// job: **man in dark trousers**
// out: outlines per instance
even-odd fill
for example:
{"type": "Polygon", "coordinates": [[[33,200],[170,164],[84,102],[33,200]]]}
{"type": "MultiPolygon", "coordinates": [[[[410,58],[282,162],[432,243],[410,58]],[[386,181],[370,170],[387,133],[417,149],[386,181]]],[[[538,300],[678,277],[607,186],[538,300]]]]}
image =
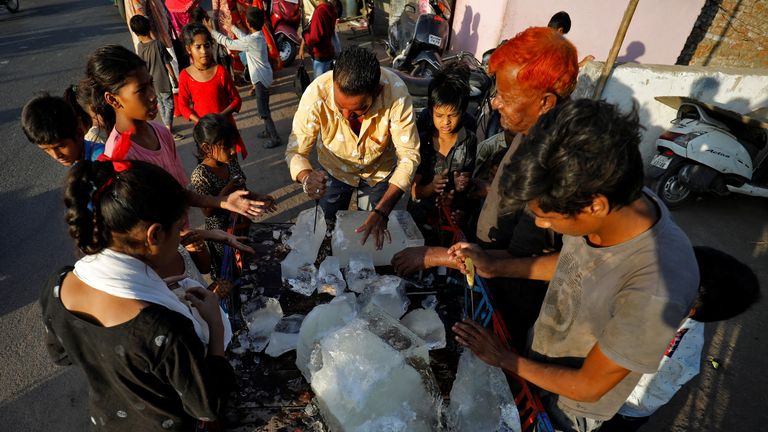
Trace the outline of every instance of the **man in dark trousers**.
{"type": "Polygon", "coordinates": [[[319,0],[318,4],[313,13],[309,25],[309,29],[303,32],[303,37],[301,46],[298,55],[301,60],[304,56],[304,46],[309,47],[309,53],[313,60],[314,79],[331,69],[333,60],[336,54],[333,42],[337,17],[337,12],[334,6],[326,0],[319,0]]]}

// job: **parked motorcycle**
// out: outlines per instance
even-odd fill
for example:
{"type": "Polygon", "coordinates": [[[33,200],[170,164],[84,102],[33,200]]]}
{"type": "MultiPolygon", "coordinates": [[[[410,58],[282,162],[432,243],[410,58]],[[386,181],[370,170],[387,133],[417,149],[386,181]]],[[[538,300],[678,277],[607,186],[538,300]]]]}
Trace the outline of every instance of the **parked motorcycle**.
{"type": "Polygon", "coordinates": [[[276,43],[281,62],[286,67],[291,65],[294,61],[301,41],[298,31],[299,26],[301,22],[301,10],[299,4],[299,0],[272,0],[269,21],[276,43]]]}
{"type": "Polygon", "coordinates": [[[387,52],[393,59],[392,67],[418,77],[429,76],[443,68],[441,57],[446,47],[450,30],[448,22],[450,18],[451,10],[446,0],[429,0],[429,13],[419,13],[418,4],[413,2],[406,4],[398,20],[389,27],[389,41],[385,41],[387,52]]]}
{"type": "Polygon", "coordinates": [[[0,0],[0,5],[4,5],[9,12],[14,13],[18,12],[20,7],[19,0],[0,0]]]}
{"type": "Polygon", "coordinates": [[[656,141],[657,151],[651,161],[646,175],[652,182],[654,190],[669,208],[679,207],[698,194],[711,193],[722,195],[733,193],[764,197],[768,197],[768,168],[764,162],[768,153],[768,111],[764,108],[744,115],[687,97],[663,96],[655,99],[677,110],[676,118],[671,122],[673,126],[662,134],[656,141]]]}

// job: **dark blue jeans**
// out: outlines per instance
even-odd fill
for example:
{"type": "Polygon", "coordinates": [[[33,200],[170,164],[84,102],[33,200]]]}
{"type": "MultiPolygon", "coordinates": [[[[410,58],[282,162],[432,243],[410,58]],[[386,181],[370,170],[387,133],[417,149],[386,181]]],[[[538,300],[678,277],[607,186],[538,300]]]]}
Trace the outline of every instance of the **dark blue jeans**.
{"type": "Polygon", "coordinates": [[[353,191],[357,189],[357,202],[358,210],[370,211],[374,209],[388,188],[389,184],[388,177],[373,186],[369,186],[367,182],[361,179],[356,187],[347,184],[339,180],[328,174],[329,179],[326,185],[327,187],[326,192],[319,201],[319,205],[323,210],[326,219],[335,220],[336,211],[348,209],[351,201],[353,191]]]}

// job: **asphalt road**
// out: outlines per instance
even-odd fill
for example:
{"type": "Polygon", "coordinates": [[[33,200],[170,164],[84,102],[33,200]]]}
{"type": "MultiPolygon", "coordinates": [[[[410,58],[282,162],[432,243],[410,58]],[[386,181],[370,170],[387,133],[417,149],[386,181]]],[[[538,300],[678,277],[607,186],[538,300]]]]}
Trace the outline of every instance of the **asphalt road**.
{"type": "Polygon", "coordinates": [[[45,430],[74,431],[85,430],[87,392],[84,377],[73,368],[58,368],[52,364],[45,351],[42,339],[43,332],[37,300],[39,291],[57,268],[74,263],[74,250],[63,220],[62,183],[66,170],[27,141],[20,128],[19,119],[24,102],[43,90],[59,96],[69,84],[76,83],[82,76],[89,53],[99,46],[110,43],[130,44],[130,36],[116,9],[107,0],[21,0],[21,12],[12,15],[0,6],[0,183],[0,299],[0,419],[1,429],[18,431],[45,430]]]}

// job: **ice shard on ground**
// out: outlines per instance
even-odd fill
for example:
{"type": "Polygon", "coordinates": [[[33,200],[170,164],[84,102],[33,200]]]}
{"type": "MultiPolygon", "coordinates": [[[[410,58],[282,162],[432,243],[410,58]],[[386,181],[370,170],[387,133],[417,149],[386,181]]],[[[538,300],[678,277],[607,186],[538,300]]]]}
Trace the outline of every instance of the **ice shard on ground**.
{"type": "Polygon", "coordinates": [[[333,255],[339,257],[342,266],[347,266],[351,254],[358,252],[365,252],[370,253],[376,266],[390,265],[392,257],[398,252],[408,247],[424,245],[424,238],[409,213],[402,210],[393,210],[389,216],[388,228],[392,242],[385,241],[382,249],[377,250],[373,239],[369,238],[363,246],[361,234],[354,231],[363,224],[370,213],[363,211],[337,211],[336,222],[332,237],[332,245],[333,255]]]}
{"type": "Polygon", "coordinates": [[[259,352],[262,351],[269,341],[271,335],[279,321],[283,318],[283,312],[280,304],[278,300],[274,298],[259,296],[242,306],[242,315],[249,331],[241,333],[238,338],[243,349],[259,352]]]}
{"type": "Polygon", "coordinates": [[[313,208],[302,211],[297,218],[296,222],[291,228],[291,236],[285,243],[292,250],[281,264],[282,278],[286,280],[297,278],[299,269],[307,263],[314,265],[317,258],[318,251],[324,239],[327,228],[323,212],[321,208],[313,208]]]}
{"type": "Polygon", "coordinates": [[[372,282],[379,276],[376,273],[372,258],[370,254],[366,252],[359,252],[350,254],[346,270],[346,280],[350,290],[358,293],[362,293],[365,287],[372,282]]]}
{"type": "Polygon", "coordinates": [[[339,295],[345,291],[346,283],[340,269],[340,262],[337,256],[329,256],[321,263],[318,274],[318,293],[326,293],[335,296],[339,295]]]}
{"type": "Polygon", "coordinates": [[[518,412],[511,392],[503,371],[497,367],[493,367],[483,362],[469,350],[465,349],[460,356],[457,374],[450,395],[450,401],[447,413],[447,422],[450,430],[454,432],[487,431],[508,431],[521,432],[521,426],[518,412]]]}
{"type": "Polygon", "coordinates": [[[397,276],[391,275],[383,275],[378,277],[366,286],[358,300],[362,308],[371,303],[375,303],[385,311],[398,320],[406,312],[410,302],[405,294],[405,281],[397,276]]]}
{"type": "Polygon", "coordinates": [[[426,342],[430,350],[444,348],[446,345],[446,334],[445,327],[437,312],[433,309],[415,309],[408,313],[401,319],[401,323],[412,331],[426,342]]]}
{"type": "Polygon", "coordinates": [[[264,352],[273,357],[277,357],[289,351],[296,349],[298,341],[300,327],[305,315],[294,314],[280,320],[275,327],[273,332],[269,340],[269,344],[264,352]]]}
{"type": "Polygon", "coordinates": [[[438,429],[440,408],[439,389],[429,366],[427,349],[422,340],[374,304],[370,304],[345,326],[323,338],[317,350],[323,366],[312,375],[312,384],[322,416],[331,430],[348,431],[432,431],[438,429]]]}

